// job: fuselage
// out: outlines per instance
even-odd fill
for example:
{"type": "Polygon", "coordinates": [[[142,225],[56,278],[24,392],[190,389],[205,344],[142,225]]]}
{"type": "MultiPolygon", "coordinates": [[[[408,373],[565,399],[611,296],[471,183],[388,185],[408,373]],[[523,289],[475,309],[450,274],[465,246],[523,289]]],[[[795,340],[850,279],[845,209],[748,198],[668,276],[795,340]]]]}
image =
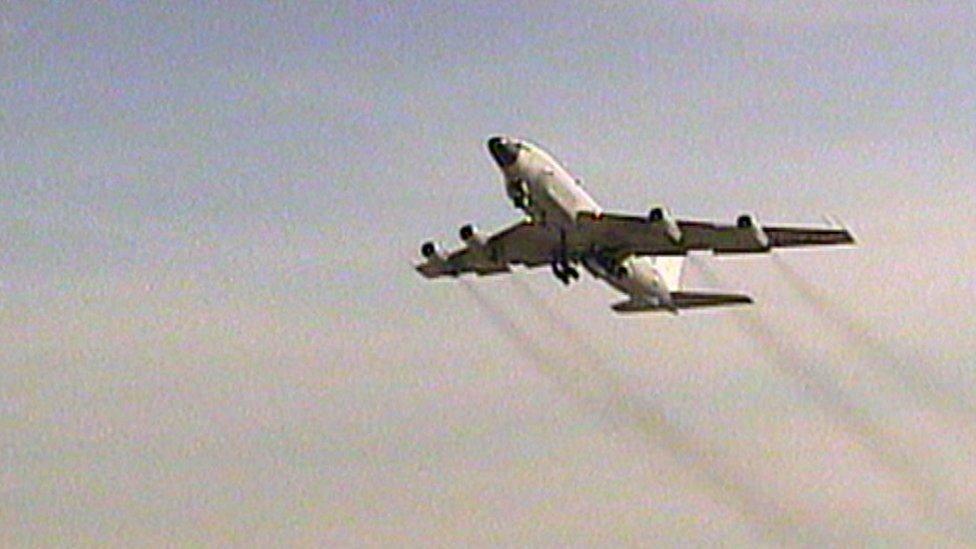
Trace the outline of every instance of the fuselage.
{"type": "MultiPolygon", "coordinates": [[[[577,220],[580,214],[600,215],[602,210],[598,204],[582,187],[579,180],[573,176],[551,155],[538,146],[523,140],[506,137],[493,137],[488,142],[488,149],[504,175],[506,192],[517,208],[523,210],[533,221],[561,232],[565,236],[577,230],[577,220]]],[[[670,293],[664,279],[651,258],[630,256],[622,259],[612,259],[595,252],[577,258],[591,274],[638,301],[665,308],[671,308],[670,293]]]]}
{"type": "Polygon", "coordinates": [[[506,192],[519,208],[526,212],[536,222],[569,230],[574,229],[577,216],[582,213],[600,213],[600,206],[583,189],[577,180],[557,161],[548,153],[537,146],[525,141],[508,138],[492,138],[489,142],[489,148],[505,177],[506,192]]]}

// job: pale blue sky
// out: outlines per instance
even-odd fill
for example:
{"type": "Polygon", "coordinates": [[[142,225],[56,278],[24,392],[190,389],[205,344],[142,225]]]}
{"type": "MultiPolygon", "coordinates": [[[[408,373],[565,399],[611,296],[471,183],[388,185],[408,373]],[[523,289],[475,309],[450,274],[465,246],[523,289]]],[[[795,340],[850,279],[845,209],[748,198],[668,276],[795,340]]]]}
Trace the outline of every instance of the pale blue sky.
{"type": "Polygon", "coordinates": [[[94,542],[545,543],[658,542],[664,544],[805,540],[817,543],[972,541],[976,477],[974,289],[976,210],[976,12],[970,2],[721,2],[717,3],[466,3],[176,6],[104,2],[92,6],[9,2],[0,7],[0,543],[94,542]],[[434,237],[453,247],[457,227],[470,221],[490,230],[516,219],[483,142],[496,132],[526,137],[552,150],[607,208],[638,211],[663,202],[679,214],[727,219],[748,210],[769,221],[817,222],[824,211],[841,216],[862,240],[859,248],[784,255],[785,262],[828,295],[826,304],[807,299],[767,257],[722,261],[689,273],[690,284],[746,290],[760,302],[750,311],[619,318],[607,308],[617,296],[592,279],[564,291],[544,272],[473,282],[484,307],[457,282],[425,282],[409,268],[422,241],[434,237]]]}

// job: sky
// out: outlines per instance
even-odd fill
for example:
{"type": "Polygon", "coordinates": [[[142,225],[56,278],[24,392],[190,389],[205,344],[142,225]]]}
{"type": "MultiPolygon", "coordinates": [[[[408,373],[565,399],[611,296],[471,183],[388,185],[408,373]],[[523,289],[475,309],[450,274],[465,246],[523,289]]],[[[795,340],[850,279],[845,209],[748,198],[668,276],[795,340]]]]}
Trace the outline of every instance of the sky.
{"type": "Polygon", "coordinates": [[[0,544],[602,545],[612,543],[673,545],[976,544],[976,324],[973,235],[976,231],[976,9],[968,2],[442,2],[223,5],[104,2],[87,5],[12,0],[0,6],[0,544]],[[663,203],[679,216],[730,220],[747,211],[768,222],[820,223],[825,212],[843,220],[859,239],[858,247],[743,258],[694,257],[685,275],[688,287],[747,291],[758,303],[749,308],[670,315],[616,316],[608,307],[620,296],[591,278],[564,289],[546,270],[482,279],[427,281],[411,270],[427,238],[457,247],[456,229],[469,221],[491,231],[517,219],[484,142],[497,133],[527,138],[552,151],[608,210],[639,212],[663,203]]]}

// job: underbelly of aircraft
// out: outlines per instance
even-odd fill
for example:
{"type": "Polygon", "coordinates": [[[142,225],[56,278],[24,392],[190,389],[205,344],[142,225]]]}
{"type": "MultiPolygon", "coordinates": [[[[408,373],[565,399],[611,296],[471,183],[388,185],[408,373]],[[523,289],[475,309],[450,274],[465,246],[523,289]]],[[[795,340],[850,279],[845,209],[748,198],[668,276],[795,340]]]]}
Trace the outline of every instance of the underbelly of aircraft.
{"type": "Polygon", "coordinates": [[[533,186],[530,202],[530,214],[535,218],[546,224],[569,228],[575,224],[577,209],[572,196],[566,191],[557,185],[540,181],[533,186]]]}
{"type": "Polygon", "coordinates": [[[590,272],[618,291],[650,303],[656,302],[662,297],[661,292],[667,290],[659,284],[652,262],[647,258],[631,258],[624,261],[617,266],[608,266],[603,264],[594,257],[586,258],[584,262],[590,272]]]}

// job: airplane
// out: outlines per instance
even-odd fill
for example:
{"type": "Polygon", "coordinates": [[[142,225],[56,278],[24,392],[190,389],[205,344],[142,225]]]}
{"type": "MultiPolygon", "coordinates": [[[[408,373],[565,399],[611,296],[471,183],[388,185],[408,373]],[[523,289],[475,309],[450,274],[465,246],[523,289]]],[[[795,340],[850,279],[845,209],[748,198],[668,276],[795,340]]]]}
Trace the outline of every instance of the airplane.
{"type": "Polygon", "coordinates": [[[583,188],[581,182],[567,171],[553,156],[532,142],[507,136],[494,136],[487,140],[488,151],[502,173],[508,198],[527,217],[489,236],[467,223],[459,231],[464,247],[449,253],[430,240],[421,245],[422,262],[414,267],[424,278],[457,277],[470,272],[480,276],[508,273],[515,264],[531,268],[549,265],[554,276],[566,286],[581,277],[577,265],[628,297],[610,307],[618,313],[666,311],[675,314],[684,309],[753,304],[752,298],[743,294],[686,290],[680,286],[685,257],[691,252],[710,252],[714,254],[765,254],[777,248],[855,244],[854,236],[844,227],[761,226],[753,215],[741,214],[733,224],[677,219],[663,206],[652,207],[646,216],[605,212],[583,188]]]}

